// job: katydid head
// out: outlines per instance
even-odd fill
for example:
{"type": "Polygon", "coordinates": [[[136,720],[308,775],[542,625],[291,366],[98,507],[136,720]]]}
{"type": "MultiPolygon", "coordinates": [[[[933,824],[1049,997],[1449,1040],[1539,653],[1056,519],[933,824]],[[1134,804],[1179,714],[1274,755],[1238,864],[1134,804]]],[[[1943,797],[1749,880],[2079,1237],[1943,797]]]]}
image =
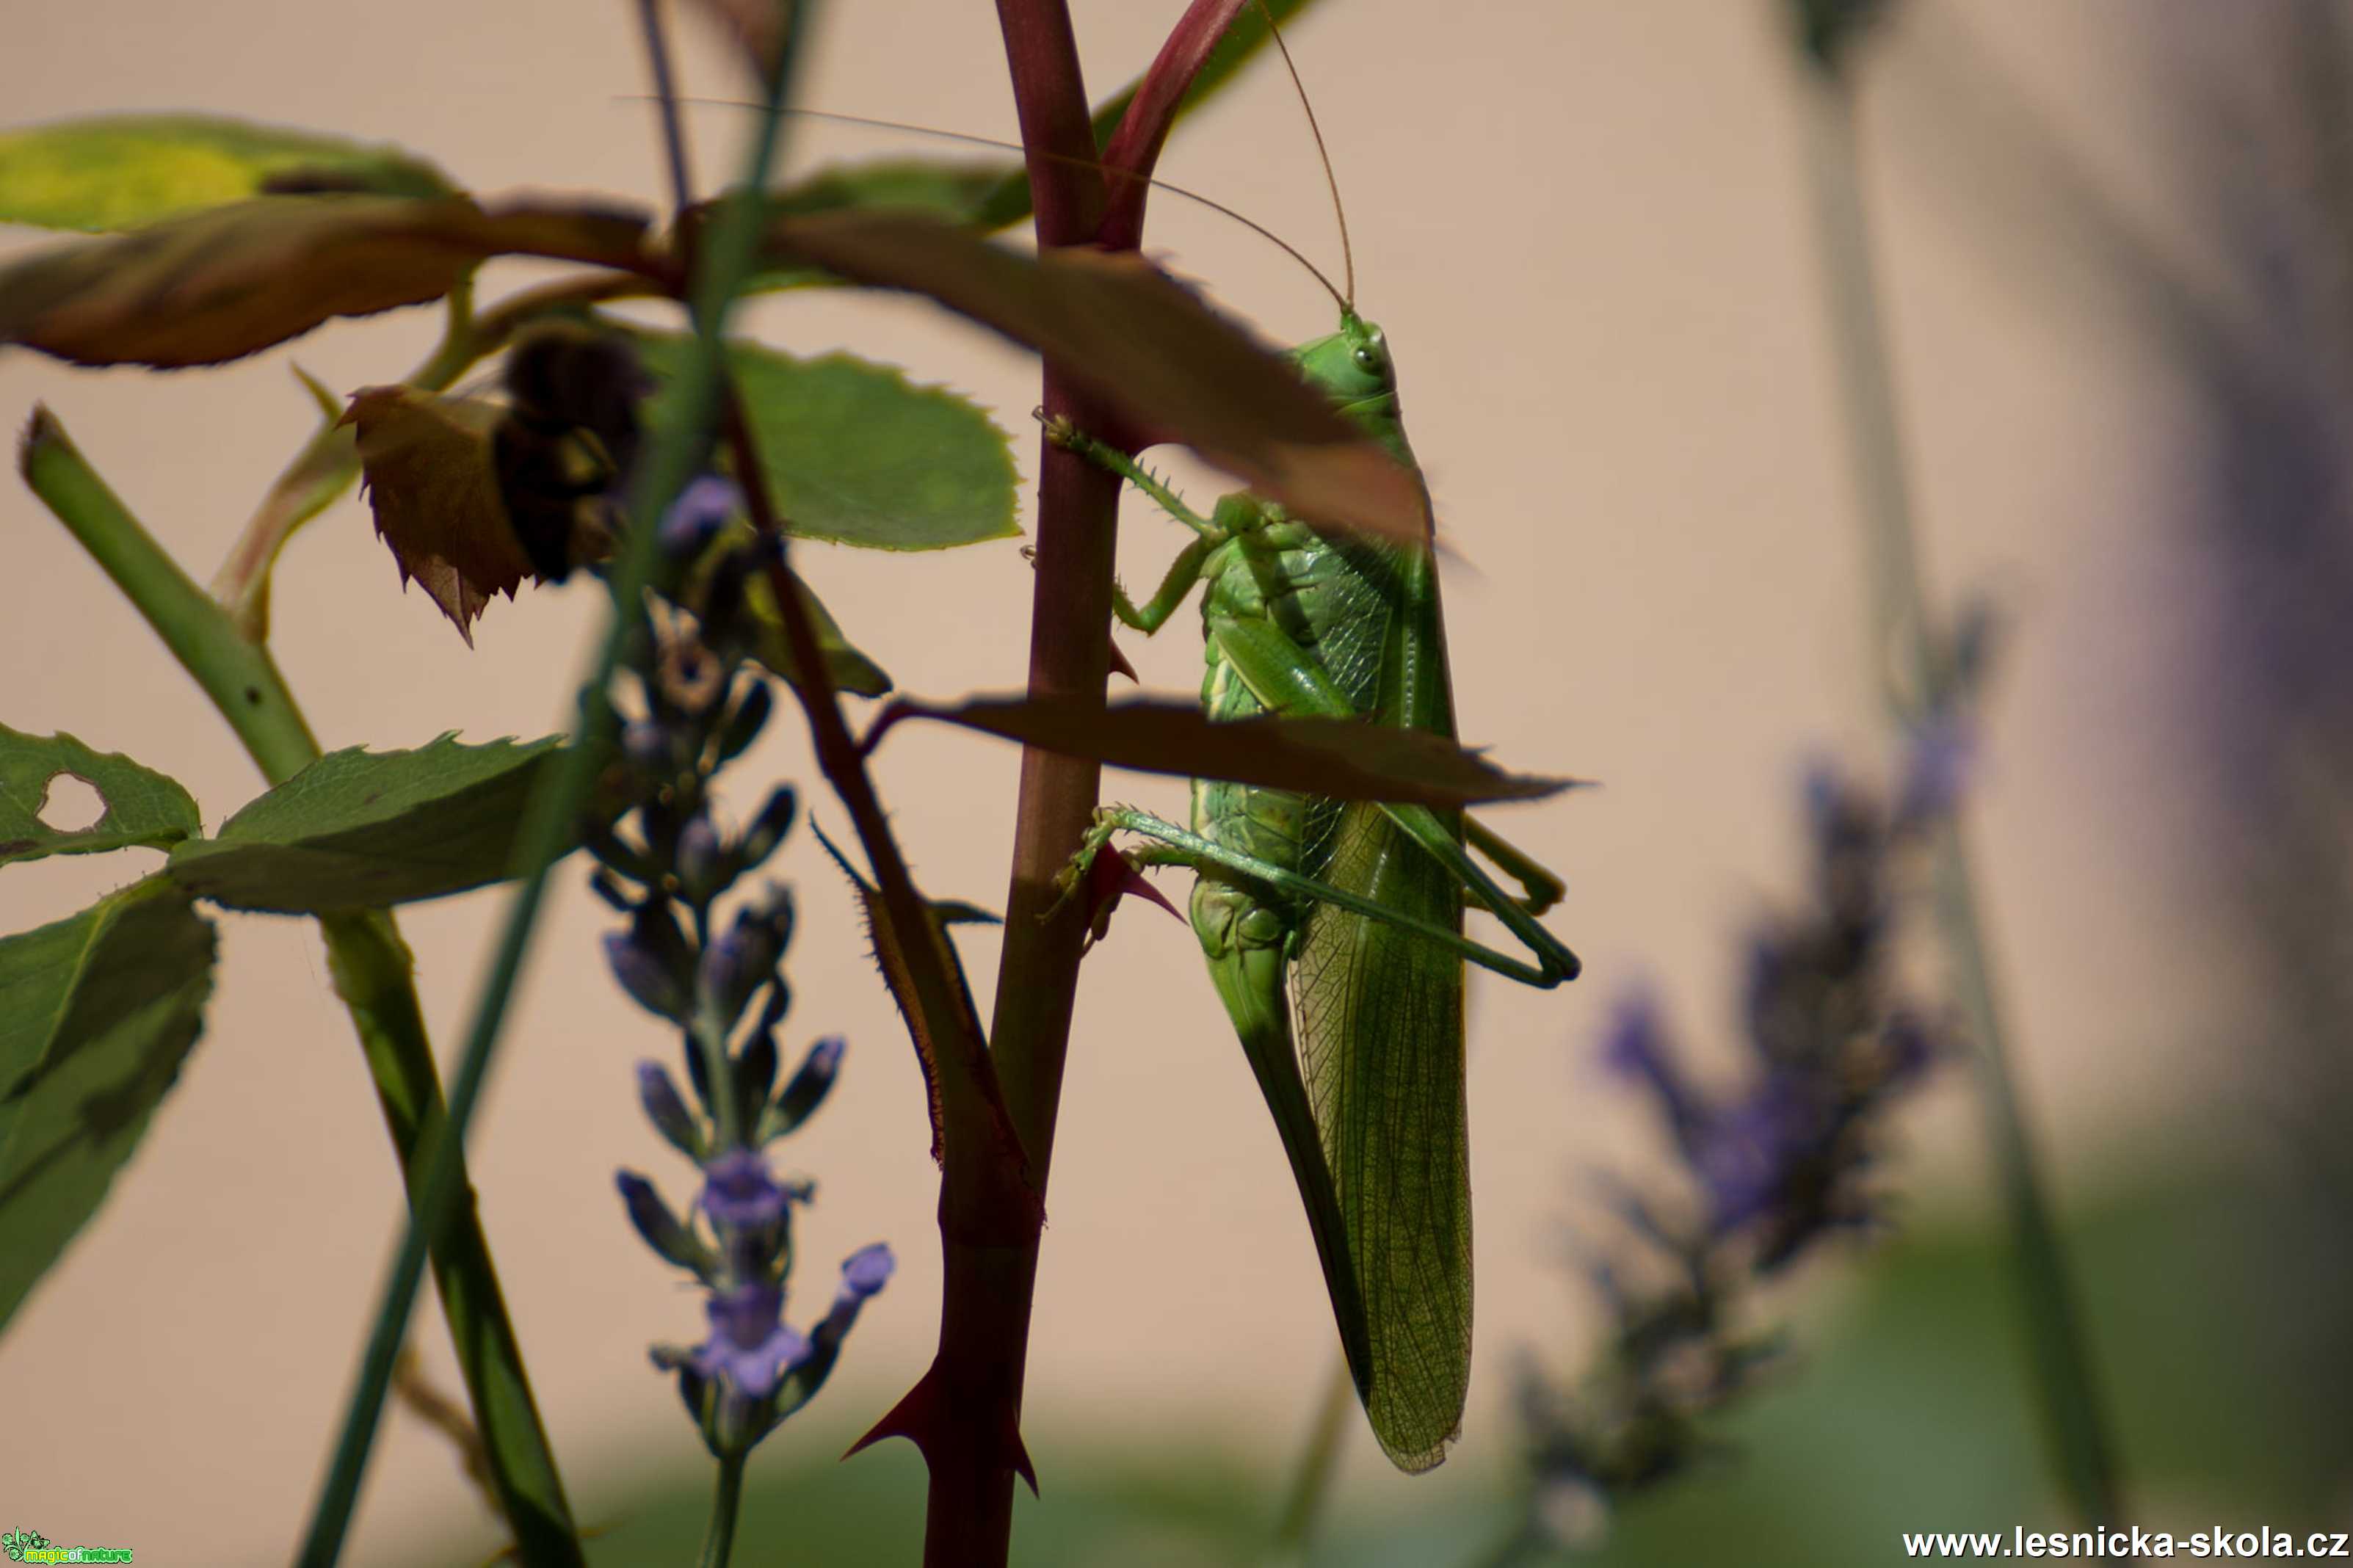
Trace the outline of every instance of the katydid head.
{"type": "Polygon", "coordinates": [[[1377,325],[1364,321],[1352,310],[1345,310],[1340,331],[1293,349],[1293,356],[1303,375],[1345,410],[1357,404],[1395,397],[1396,388],[1394,370],[1383,331],[1377,325]]]}
{"type": "Polygon", "coordinates": [[[1292,356],[1303,377],[1331,400],[1337,411],[1385,443],[1402,439],[1395,369],[1382,328],[1345,310],[1339,331],[1293,349],[1292,356]]]}

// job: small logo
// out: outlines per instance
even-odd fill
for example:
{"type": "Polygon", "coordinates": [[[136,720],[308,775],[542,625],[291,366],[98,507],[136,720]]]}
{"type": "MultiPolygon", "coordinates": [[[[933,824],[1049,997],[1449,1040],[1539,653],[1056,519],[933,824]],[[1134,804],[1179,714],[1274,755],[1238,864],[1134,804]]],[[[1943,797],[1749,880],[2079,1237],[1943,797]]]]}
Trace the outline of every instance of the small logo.
{"type": "Polygon", "coordinates": [[[9,1563],[63,1564],[133,1562],[132,1550],[126,1548],[58,1547],[37,1531],[10,1531],[0,1534],[0,1554],[9,1563]]]}

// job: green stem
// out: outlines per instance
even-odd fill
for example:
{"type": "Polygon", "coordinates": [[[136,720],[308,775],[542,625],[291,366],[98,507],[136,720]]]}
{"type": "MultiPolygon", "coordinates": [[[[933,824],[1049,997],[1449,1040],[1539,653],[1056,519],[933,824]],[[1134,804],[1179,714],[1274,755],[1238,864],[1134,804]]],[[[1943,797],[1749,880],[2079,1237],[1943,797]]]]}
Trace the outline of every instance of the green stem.
{"type": "Polygon", "coordinates": [[[319,747],[266,648],[239,636],[226,612],[179,569],[90,466],[48,409],[37,407],[23,438],[19,459],[26,481],[113,581],[220,711],[270,783],[281,782],[319,756],[319,747]]]}
{"type": "Polygon", "coordinates": [[[1345,1360],[1334,1358],[1314,1420],[1298,1461],[1274,1537],[1275,1558],[1278,1563],[1304,1563],[1309,1553],[1323,1510],[1329,1496],[1349,1415],[1357,1400],[1345,1360]]]}
{"type": "Polygon", "coordinates": [[[723,1458],[719,1460],[712,1508],[701,1556],[699,1568],[728,1568],[740,1511],[745,1458],[740,1455],[723,1458]]]}
{"type": "MultiPolygon", "coordinates": [[[[233,728],[268,781],[276,785],[317,759],[320,749],[267,650],[239,637],[228,613],[187,578],[88,464],[54,417],[42,408],[35,413],[21,455],[26,480],[137,608],[233,728]]],[[[453,1226],[434,1255],[435,1280],[488,1458],[493,1487],[528,1563],[571,1563],[582,1560],[557,1470],[535,1405],[484,1234],[470,1200],[461,1225],[453,1226]]],[[[418,1173],[417,1155],[443,1111],[440,1088],[413,983],[410,954],[389,911],[356,911],[320,919],[334,984],[353,1018],[406,1179],[413,1188],[418,1173]]]]}
{"type": "MultiPolygon", "coordinates": [[[[1909,489],[1862,196],[1852,100],[1849,82],[1833,68],[1807,71],[1811,155],[1822,262],[1863,519],[1869,531],[1874,665],[1898,723],[1915,722],[1947,698],[1950,674],[1926,611],[1909,489]]],[[[1934,844],[1934,906],[1957,998],[1977,1049],[1983,1111],[1999,1168],[2027,1319],[2031,1362],[2059,1476],[2077,1516],[2089,1522],[2113,1525],[2122,1515],[2119,1483],[2086,1333],[2053,1221],[2038,1153],[2020,1097],[1965,837],[1957,820],[1940,830],[1934,844]]]]}
{"type": "Polygon", "coordinates": [[[462,1148],[543,898],[550,867],[570,840],[587,803],[611,737],[613,716],[607,696],[659,553],[659,521],[690,477],[708,460],[718,409],[725,310],[753,268],[760,226],[761,203],[776,158],[784,103],[805,27],[806,6],[797,6],[769,87],[770,110],[756,138],[745,188],[754,196],[723,203],[699,258],[692,291],[697,331],[677,382],[675,416],[645,456],[624,545],[610,571],[612,613],[579,691],[581,734],[534,794],[520,827],[517,866],[520,880],[449,1089],[448,1120],[430,1145],[406,1231],[385,1281],[355,1386],[300,1558],[306,1568],[325,1568],[338,1559],[431,1240],[454,1217],[463,1188],[462,1148]]]}

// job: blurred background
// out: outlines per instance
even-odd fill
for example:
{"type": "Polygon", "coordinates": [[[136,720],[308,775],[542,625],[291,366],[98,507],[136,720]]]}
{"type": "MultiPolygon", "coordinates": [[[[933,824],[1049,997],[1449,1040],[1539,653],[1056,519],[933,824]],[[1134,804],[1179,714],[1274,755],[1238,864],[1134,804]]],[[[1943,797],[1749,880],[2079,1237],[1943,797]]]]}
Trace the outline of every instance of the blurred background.
{"type": "MultiPolygon", "coordinates": [[[[2082,1288],[2127,1486],[2143,1522],[2344,1528],[2353,1509],[2353,21],[2335,0],[1896,0],[1857,58],[1860,142],[1933,597],[1990,598],[2010,626],[1987,707],[1970,828],[2016,1038],[2022,1089],[2082,1288]]],[[[1327,5],[1291,32],[1348,200],[1361,301],[1397,349],[1415,440],[1453,551],[1448,622],[1464,739],[1604,785],[1502,823],[1565,876],[1570,897],[1550,920],[1586,959],[1577,985],[1544,995],[1473,973],[1472,1117],[1479,1248],[1477,1365],[1462,1442],[1434,1474],[1408,1480],[1352,1428],[1323,1561],[1442,1565],[1469,1560],[1518,1484],[1513,1372],[1524,1355],[1567,1373],[1604,1327],[1563,1237],[1592,1205],[1589,1172],[1660,1172],[1651,1110],[1596,1064],[1614,1000],[1647,981],[1667,998],[1704,1072],[1737,1061],[1738,935],[1795,891],[1804,865],[1801,770],[1810,758],[1883,772],[1890,759],[1866,653],[1862,532],[1827,342],[1799,58],[1778,0],[1327,5]]],[[[356,1363],[400,1195],[314,927],[233,915],[209,1029],[94,1224],[0,1340],[0,1524],[136,1549],[142,1562],[280,1559],[295,1539],[356,1363]]],[[[1141,912],[1087,963],[1062,1115],[1028,1392],[1029,1446],[1046,1489],[1017,1518],[1017,1561],[1167,1565],[1242,1560],[1263,1537],[1334,1352],[1326,1307],[1288,1174],[1188,934],[1141,912]]],[[[1900,1232],[1809,1268],[1768,1303],[1797,1354],[1728,1425],[1721,1460],[1620,1521],[1609,1561],[1882,1562],[1895,1531],[2055,1526],[1973,1080],[1946,1069],[1905,1109],[1889,1172],[1900,1232]]],[[[11,123],[103,111],[195,109],[399,142],[484,191],[593,189],[654,205],[663,190],[628,9],[558,1],[17,5],[4,66],[11,123]]],[[[648,1169],[673,1193],[685,1171],[642,1123],[630,1065],[670,1042],[620,998],[594,951],[607,912],[563,876],[473,1141],[473,1173],[534,1380],[580,1516],[609,1561],[681,1561],[699,1525],[707,1468],[652,1341],[701,1332],[700,1303],[644,1255],[611,1184],[617,1165],[648,1169]]],[[[846,888],[798,833],[779,864],[802,900],[789,1051],[822,1032],[850,1041],[840,1088],[786,1148],[822,1184],[799,1234],[810,1279],[886,1237],[901,1275],[871,1308],[829,1390],[754,1463],[743,1561],[913,1561],[922,1467],[905,1444],[833,1459],[927,1364],[936,1322],[935,1177],[906,1037],[864,957],[846,888]]],[[[559,722],[592,628],[593,592],[494,604],[468,650],[346,501],[311,524],[279,572],[272,645],[323,744],[417,746],[456,728],[473,740],[559,722]]],[[[47,403],[96,465],[201,581],[311,423],[295,363],[344,392],[402,374],[438,327],[431,310],[342,325],[225,370],[78,372],[23,353],[0,358],[0,413],[47,403]]],[[[186,783],[216,823],[258,781],[195,689],[49,515],[13,480],[0,486],[0,721],[69,731],[186,783]]],[[[809,547],[797,558],[849,632],[913,692],[1018,685],[1025,665],[1029,571],[1013,541],[923,558],[809,547]]],[[[993,8],[973,0],[825,8],[802,100],[812,107],[1010,136],[1015,131],[993,8]]],[[[997,408],[1033,473],[1035,363],[985,334],[914,302],[807,294],[761,301],[744,324],[797,353],[840,344],[997,408]]],[[[902,730],[879,775],[927,889],[1002,908],[1018,756],[983,739],[902,730]]],[[[1271,61],[1178,131],[1162,170],[1337,261],[1321,174],[1296,102],[1271,61]]],[[[374,1564],[480,1563],[501,1540],[445,1442],[412,1416],[391,1415],[349,1560],[374,1564]]],[[[1310,279],[1235,226],[1157,201],[1146,247],[1275,342],[1329,331],[1330,306],[1310,279]]],[[[405,911],[436,1037],[453,1038],[470,1005],[495,893],[405,911]]],[[[50,859],[0,876],[0,931],[76,910],[146,869],[147,856],[50,859]]],[[[1091,89],[1100,97],[1143,68],[1181,6],[1073,0],[1091,89]]],[[[921,140],[810,121],[790,132],[795,168],[934,148],[921,140]]],[[[1121,637],[1145,686],[1186,693],[1198,644],[1182,616],[1159,639],[1121,637]]],[[[700,18],[681,18],[691,89],[748,90],[700,18]]],[[[1132,509],[1122,556],[1130,583],[1156,578],[1175,531],[1132,509]]],[[[694,110],[706,184],[733,166],[744,125],[737,111],[694,110]]],[[[813,781],[797,725],[774,725],[756,760],[813,781]]],[[[1107,793],[1181,811],[1181,784],[1113,775],[1107,793]]],[[[429,1297],[416,1342],[435,1378],[457,1385],[429,1297]]],[[[994,985],[995,938],[961,944],[983,995],[994,985]]]]}

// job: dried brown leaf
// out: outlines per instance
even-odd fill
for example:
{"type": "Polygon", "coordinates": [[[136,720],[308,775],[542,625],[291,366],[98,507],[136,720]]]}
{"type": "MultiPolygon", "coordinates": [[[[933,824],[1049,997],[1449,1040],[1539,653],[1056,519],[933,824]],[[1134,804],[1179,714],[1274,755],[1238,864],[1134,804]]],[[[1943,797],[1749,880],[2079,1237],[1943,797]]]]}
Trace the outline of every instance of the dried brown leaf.
{"type": "Polygon", "coordinates": [[[1538,799],[1574,786],[1578,781],[1508,773],[1446,736],[1359,720],[1271,717],[1235,721],[1211,721],[1196,703],[1142,698],[1101,708],[1065,698],[977,698],[947,707],[900,700],[886,710],[880,727],[911,717],[947,722],[1049,750],[1138,771],[1225,780],[1335,798],[1449,807],[1490,801],[1538,799]]]}
{"type": "Polygon", "coordinates": [[[471,646],[470,626],[494,593],[512,595],[532,567],[511,525],[499,489],[491,435],[503,410],[484,400],[442,396],[402,384],[364,388],[353,395],[343,422],[353,425],[377,531],[393,552],[403,580],[419,583],[471,646]]]}
{"type": "Polygon", "coordinates": [[[125,233],[77,240],[38,251],[0,270],[0,342],[13,342],[84,365],[133,363],[169,368],[224,363],[299,336],[334,317],[364,315],[438,299],[488,256],[511,253],[555,257],[618,267],[642,267],[643,218],[602,208],[525,201],[489,209],[464,196],[427,199],[337,195],[261,197],[207,209],[125,233]]]}

